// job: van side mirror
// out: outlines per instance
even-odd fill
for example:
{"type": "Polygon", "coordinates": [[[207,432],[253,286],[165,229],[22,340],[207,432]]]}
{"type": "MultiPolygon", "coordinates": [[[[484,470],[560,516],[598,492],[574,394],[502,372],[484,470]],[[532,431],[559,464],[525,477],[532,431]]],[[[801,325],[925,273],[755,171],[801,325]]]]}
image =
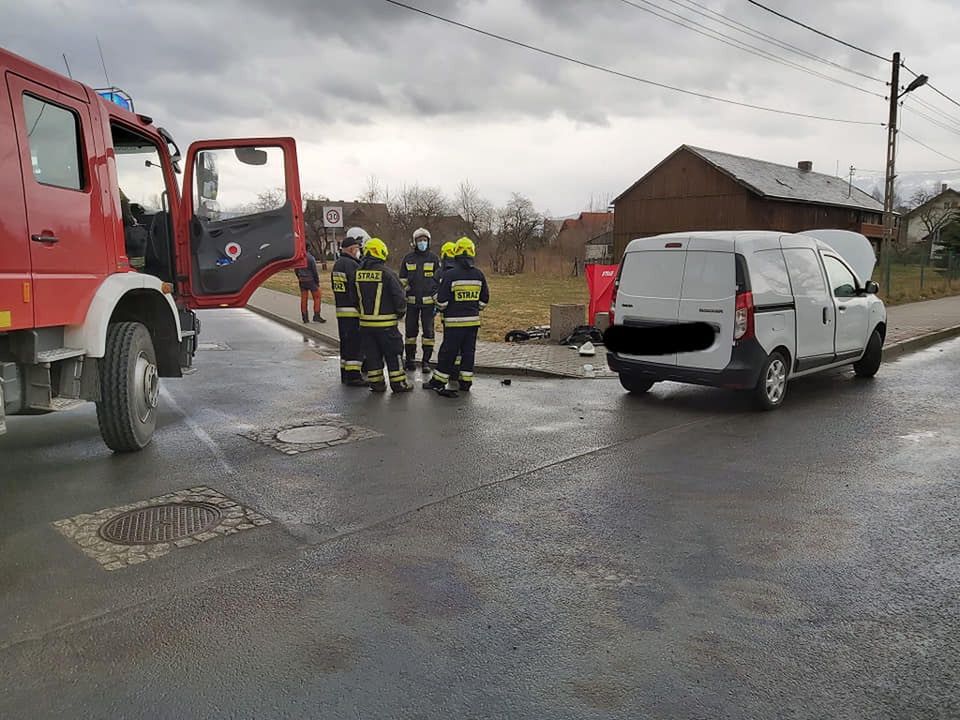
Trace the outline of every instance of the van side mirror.
{"type": "Polygon", "coordinates": [[[866,282],[864,288],[865,293],[870,294],[875,294],[879,293],[879,286],[877,282],[871,280],[866,282]]]}

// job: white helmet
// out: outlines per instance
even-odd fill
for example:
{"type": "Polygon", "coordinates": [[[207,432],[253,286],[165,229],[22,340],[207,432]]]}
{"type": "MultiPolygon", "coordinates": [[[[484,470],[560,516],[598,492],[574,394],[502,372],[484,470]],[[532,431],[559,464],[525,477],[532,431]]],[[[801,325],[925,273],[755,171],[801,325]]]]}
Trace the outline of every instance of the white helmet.
{"type": "Polygon", "coordinates": [[[370,239],[370,235],[361,227],[356,226],[349,228],[346,232],[345,237],[353,239],[354,238],[359,239],[361,246],[368,240],[370,239]]]}
{"type": "Polygon", "coordinates": [[[422,238],[426,238],[429,247],[429,243],[432,238],[431,233],[426,229],[422,227],[417,229],[413,232],[411,246],[416,248],[416,243],[418,239],[422,238]]]}

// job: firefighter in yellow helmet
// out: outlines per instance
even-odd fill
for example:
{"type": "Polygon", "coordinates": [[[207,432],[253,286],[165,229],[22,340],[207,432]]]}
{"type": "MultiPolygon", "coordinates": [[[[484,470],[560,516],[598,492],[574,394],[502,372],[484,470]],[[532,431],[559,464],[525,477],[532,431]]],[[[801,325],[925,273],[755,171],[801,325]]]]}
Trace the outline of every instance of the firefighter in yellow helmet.
{"type": "MultiPolygon", "coordinates": [[[[456,241],[447,241],[441,247],[439,256],[441,265],[440,281],[442,276],[456,265],[454,258],[456,246],[456,241]]],[[[454,371],[451,375],[450,381],[455,382],[458,380],[459,369],[462,359],[458,354],[455,361],[455,367],[454,371]]],[[[442,326],[443,318],[443,314],[438,307],[437,312],[442,326]]],[[[430,380],[425,380],[424,387],[428,386],[430,380]]],[[[438,291],[439,289],[439,280],[438,282],[438,291]]]]}
{"type": "Polygon", "coordinates": [[[386,392],[386,380],[384,376],[384,364],[389,374],[389,382],[393,392],[408,392],[412,389],[408,383],[406,374],[402,367],[403,341],[398,328],[399,322],[405,314],[407,305],[399,278],[385,263],[389,253],[386,244],[380,238],[372,238],[365,243],[363,250],[364,255],[356,272],[355,278],[358,304],[360,333],[366,359],[367,377],[372,392],[386,392]]]}
{"type": "Polygon", "coordinates": [[[480,312],[489,303],[489,290],[484,274],[475,265],[476,249],[473,241],[466,237],[462,237],[456,242],[454,266],[443,274],[437,297],[437,307],[443,314],[444,337],[440,350],[437,369],[426,386],[444,396],[455,397],[456,391],[447,390],[446,386],[455,370],[455,362],[458,354],[461,358],[458,382],[460,391],[470,391],[472,384],[477,338],[480,326],[480,312]]]}

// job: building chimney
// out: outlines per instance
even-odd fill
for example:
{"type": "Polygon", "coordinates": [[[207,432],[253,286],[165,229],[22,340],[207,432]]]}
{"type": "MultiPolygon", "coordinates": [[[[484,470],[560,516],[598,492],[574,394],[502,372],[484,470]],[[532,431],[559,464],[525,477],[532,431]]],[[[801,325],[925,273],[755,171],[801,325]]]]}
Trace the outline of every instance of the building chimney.
{"type": "Polygon", "coordinates": [[[802,172],[811,172],[813,168],[813,164],[812,161],[799,161],[797,167],[802,172]]]}
{"type": "Polygon", "coordinates": [[[945,192],[948,188],[948,184],[946,183],[942,183],[941,186],[941,193],[945,192]]]}

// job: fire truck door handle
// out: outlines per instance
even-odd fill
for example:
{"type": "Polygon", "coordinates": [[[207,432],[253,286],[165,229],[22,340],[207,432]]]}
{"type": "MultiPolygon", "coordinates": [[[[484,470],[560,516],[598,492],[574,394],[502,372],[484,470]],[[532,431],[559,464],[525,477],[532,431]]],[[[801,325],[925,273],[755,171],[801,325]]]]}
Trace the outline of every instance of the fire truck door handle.
{"type": "Polygon", "coordinates": [[[31,241],[47,244],[55,244],[59,242],[59,239],[55,236],[51,234],[35,234],[31,236],[31,241]]]}

